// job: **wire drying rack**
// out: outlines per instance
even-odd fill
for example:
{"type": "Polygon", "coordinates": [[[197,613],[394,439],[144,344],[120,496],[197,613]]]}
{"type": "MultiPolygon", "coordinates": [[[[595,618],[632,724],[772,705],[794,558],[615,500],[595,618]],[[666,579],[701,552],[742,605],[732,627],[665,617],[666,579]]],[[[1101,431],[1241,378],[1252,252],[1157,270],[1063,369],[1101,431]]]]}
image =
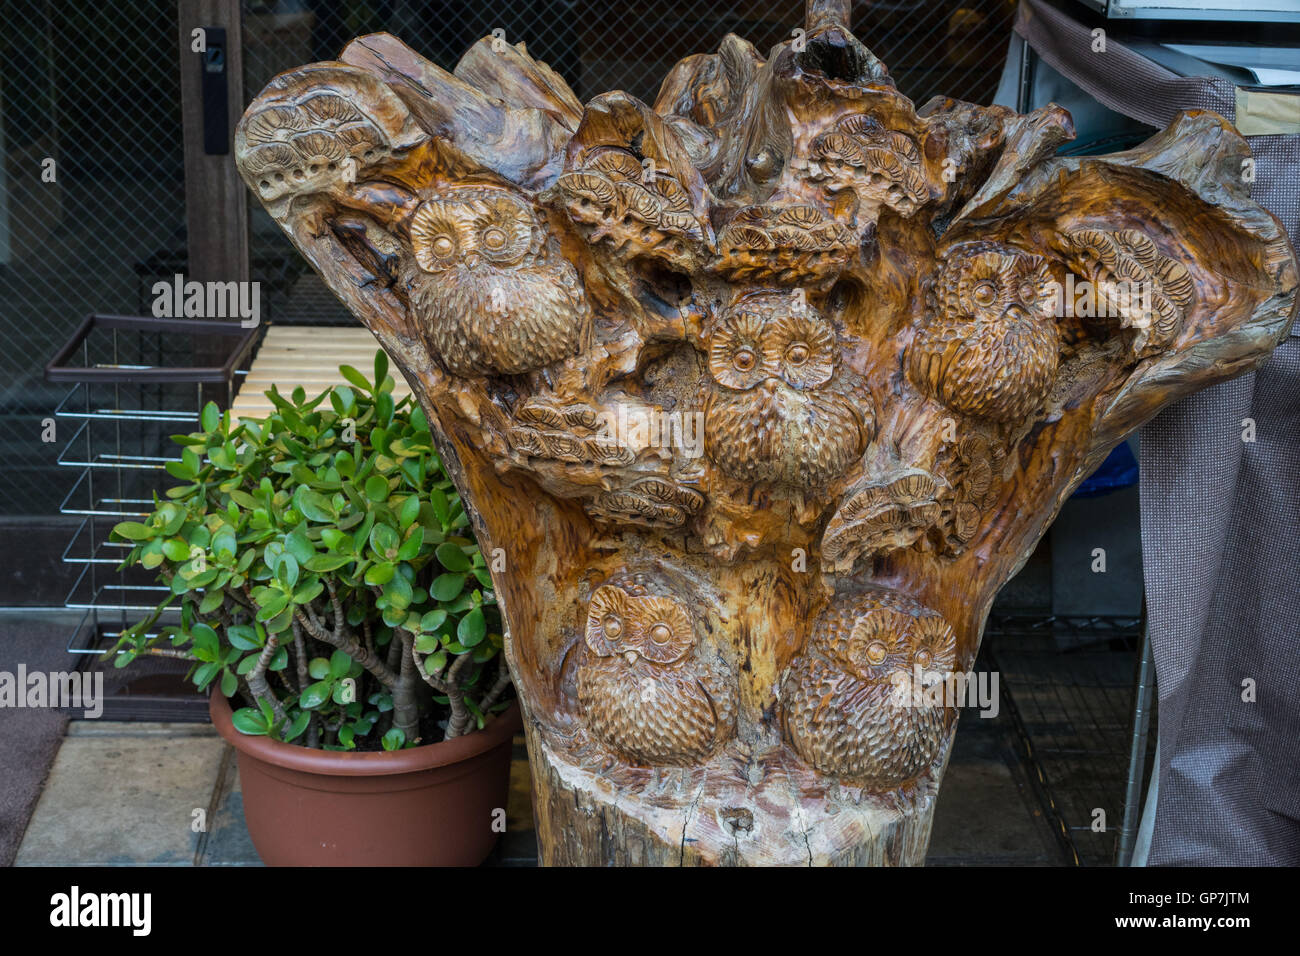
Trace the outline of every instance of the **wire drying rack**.
{"type": "Polygon", "coordinates": [[[1155,740],[1148,730],[1152,685],[1142,617],[1080,617],[994,613],[986,626],[984,647],[989,665],[1000,674],[1002,703],[1011,718],[1033,787],[1066,859],[1081,867],[1127,863],[1155,740]]]}
{"type": "Polygon", "coordinates": [[[153,511],[154,495],[171,482],[164,467],[180,456],[169,435],[197,430],[201,408],[209,397],[229,408],[261,330],[234,322],[91,314],[45,368],[46,381],[71,384],[71,388],[54,413],[59,426],[73,429],[56,462],[77,473],[59,511],[82,518],[61,558],[72,570],[72,582],[64,604],[83,613],[67,644],[67,651],[81,656],[83,669],[105,673],[105,718],[124,720],[207,720],[206,702],[184,679],[187,663],[163,659],[139,660],[123,671],[100,659],[125,628],[143,618],[168,592],[144,568],[118,569],[130,546],[108,540],[113,525],[124,520],[140,520],[153,511]]]}

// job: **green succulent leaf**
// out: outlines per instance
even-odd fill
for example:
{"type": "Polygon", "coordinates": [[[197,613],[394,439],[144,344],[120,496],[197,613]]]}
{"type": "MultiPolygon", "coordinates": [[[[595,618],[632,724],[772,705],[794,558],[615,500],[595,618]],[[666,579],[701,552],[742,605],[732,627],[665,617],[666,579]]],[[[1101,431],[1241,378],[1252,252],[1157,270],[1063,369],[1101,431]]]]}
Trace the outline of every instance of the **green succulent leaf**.
{"type": "Polygon", "coordinates": [[[121,537],[136,541],[148,540],[155,534],[154,530],[142,523],[129,521],[124,521],[114,526],[113,532],[121,537]]]}
{"type": "Polygon", "coordinates": [[[432,597],[437,601],[443,603],[450,602],[461,594],[466,580],[466,574],[449,574],[439,575],[432,583],[429,590],[432,597]]]}
{"type": "Polygon", "coordinates": [[[311,715],[308,711],[304,710],[299,712],[292,720],[289,726],[284,733],[284,741],[291,742],[303,734],[307,729],[310,723],[311,715]]]}
{"type": "Polygon", "coordinates": [[[435,553],[439,561],[449,572],[462,572],[469,571],[471,567],[471,561],[465,554],[461,547],[451,542],[444,542],[436,548],[435,553]]]}
{"type": "Polygon", "coordinates": [[[270,722],[257,710],[245,707],[237,710],[232,714],[232,722],[237,731],[247,735],[268,735],[270,731],[270,722]]]}
{"type": "Polygon", "coordinates": [[[376,554],[385,559],[392,560],[396,558],[401,543],[397,531],[387,524],[380,524],[376,523],[370,534],[370,544],[376,554]]]}
{"type": "Polygon", "coordinates": [[[366,497],[375,502],[382,502],[387,500],[389,492],[388,480],[379,475],[373,475],[366,480],[364,487],[366,497]]]}
{"type": "Polygon", "coordinates": [[[338,516],[328,498],[305,485],[299,485],[293,496],[294,505],[308,520],[316,522],[335,522],[338,516]]]}
{"type": "Polygon", "coordinates": [[[353,663],[352,658],[341,650],[336,650],[332,653],[329,663],[329,672],[332,677],[337,679],[346,676],[351,668],[353,663]]]}
{"type": "Polygon", "coordinates": [[[321,680],[311,684],[303,690],[299,698],[299,705],[306,710],[315,710],[331,698],[332,681],[321,680]]]}
{"type": "Polygon", "coordinates": [[[353,367],[348,365],[341,365],[339,371],[347,381],[364,392],[369,393],[373,391],[373,386],[362,374],[353,367]]]}
{"type": "Polygon", "coordinates": [[[475,647],[482,641],[486,634],[486,624],[483,612],[480,607],[476,607],[460,619],[457,629],[457,636],[460,644],[467,648],[475,647]]]}

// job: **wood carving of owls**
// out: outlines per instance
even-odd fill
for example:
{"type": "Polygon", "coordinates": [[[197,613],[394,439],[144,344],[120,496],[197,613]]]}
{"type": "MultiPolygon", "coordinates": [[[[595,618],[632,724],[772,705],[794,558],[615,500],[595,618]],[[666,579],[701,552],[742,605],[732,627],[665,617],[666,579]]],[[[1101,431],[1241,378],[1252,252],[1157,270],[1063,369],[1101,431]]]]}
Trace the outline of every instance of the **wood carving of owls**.
{"type": "Polygon", "coordinates": [[[279,75],[251,104],[236,133],[236,162],[250,187],[336,294],[374,333],[418,394],[492,568],[506,629],[506,656],[525,711],[541,857],[547,863],[920,863],[962,701],[946,692],[972,666],[991,601],[1040,539],[1066,497],[1118,442],[1170,401],[1261,364],[1295,317],[1297,262],[1279,222],[1249,199],[1245,141],[1215,113],[1187,113],[1135,150],[1106,156],[1054,156],[1073,134],[1068,114],[1052,106],[1027,115],[940,98],[916,109],[846,26],[847,3],[812,1],[806,31],[763,56],[737,36],[671,70],[652,106],[617,91],[580,103],[558,75],[518,46],[487,37],[446,73],[388,34],[358,38],[338,58],[279,75]]]}

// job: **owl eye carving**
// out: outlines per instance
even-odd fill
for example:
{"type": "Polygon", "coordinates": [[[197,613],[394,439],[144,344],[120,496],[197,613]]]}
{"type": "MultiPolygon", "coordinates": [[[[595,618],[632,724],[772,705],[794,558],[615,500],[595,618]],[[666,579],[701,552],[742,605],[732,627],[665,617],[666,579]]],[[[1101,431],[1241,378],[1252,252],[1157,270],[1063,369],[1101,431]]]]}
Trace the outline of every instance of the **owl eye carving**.
{"type": "Polygon", "coordinates": [[[911,630],[910,651],[910,659],[913,667],[923,672],[941,671],[952,667],[955,660],[955,635],[942,619],[927,617],[917,619],[911,630]]]}
{"type": "Polygon", "coordinates": [[[637,626],[634,638],[636,650],[648,660],[658,664],[668,664],[680,659],[688,653],[694,643],[694,635],[690,619],[682,606],[670,598],[654,597],[645,597],[637,599],[638,607],[634,618],[637,626]]]}
{"type": "Polygon", "coordinates": [[[502,187],[481,185],[453,189],[422,201],[412,217],[409,228],[414,264],[405,268],[412,309],[430,350],[454,374],[470,377],[492,374],[520,374],[549,365],[576,351],[590,313],[575,269],[568,261],[546,255],[543,228],[526,201],[502,187]]]}
{"type": "Polygon", "coordinates": [[[864,450],[875,422],[870,396],[864,393],[850,401],[842,385],[835,385],[837,340],[834,327],[809,304],[790,295],[778,293],[747,297],[720,319],[707,344],[709,380],[704,385],[705,451],[724,472],[738,479],[808,486],[820,485],[843,473],[864,450]]]}
{"type": "Polygon", "coordinates": [[[528,250],[533,230],[533,218],[526,208],[512,198],[500,197],[484,204],[484,210],[479,220],[480,230],[480,246],[485,257],[499,265],[510,265],[521,261],[528,250]]]}
{"type": "Polygon", "coordinates": [[[772,326],[771,348],[779,354],[777,360],[780,377],[790,386],[802,389],[814,388],[830,381],[835,369],[835,333],[826,320],[805,313],[780,317],[772,326]]]}
{"type": "Polygon", "coordinates": [[[443,272],[453,264],[460,245],[462,226],[455,213],[454,208],[443,202],[432,201],[422,204],[417,210],[412,220],[411,227],[412,242],[416,260],[422,271],[435,274],[443,272]]]}
{"type": "Polygon", "coordinates": [[[588,653],[577,671],[578,695],[588,729],[598,740],[630,761],[647,764],[688,764],[712,751],[734,733],[735,690],[722,659],[697,643],[694,623],[686,605],[673,596],[628,592],[615,583],[599,586],[588,603],[585,642],[588,653]]]}
{"type": "Polygon", "coordinates": [[[757,312],[739,311],[722,323],[710,339],[709,352],[709,368],[715,380],[722,386],[739,390],[751,389],[776,372],[776,363],[764,348],[765,319],[757,312]]]}
{"type": "Polygon", "coordinates": [[[626,635],[627,594],[619,587],[606,585],[599,588],[594,592],[589,603],[586,631],[586,645],[598,656],[605,657],[620,653],[620,646],[626,635]]]}
{"type": "Polygon", "coordinates": [[[876,791],[897,787],[927,771],[940,756],[952,717],[949,709],[899,698],[914,686],[914,669],[918,667],[926,674],[949,672],[955,667],[955,637],[944,617],[899,593],[877,587],[838,595],[815,623],[805,652],[793,665],[781,691],[786,732],[794,751],[814,768],[876,791]]]}

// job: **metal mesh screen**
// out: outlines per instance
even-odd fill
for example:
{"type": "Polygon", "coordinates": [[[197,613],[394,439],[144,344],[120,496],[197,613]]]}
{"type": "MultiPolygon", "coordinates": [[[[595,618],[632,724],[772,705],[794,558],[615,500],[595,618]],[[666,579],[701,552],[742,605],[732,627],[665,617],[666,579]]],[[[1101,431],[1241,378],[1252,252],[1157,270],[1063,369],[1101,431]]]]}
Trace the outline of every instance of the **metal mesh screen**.
{"type": "Polygon", "coordinates": [[[53,514],[68,489],[69,474],[53,465],[66,436],[43,443],[42,427],[69,388],[43,383],[43,366],[90,312],[138,313],[146,260],[164,249],[185,250],[184,183],[177,53],[177,14],[174,0],[97,3],[73,0],[0,0],[0,124],[3,128],[4,164],[0,169],[0,449],[4,477],[0,481],[0,514],[53,514]]]}

